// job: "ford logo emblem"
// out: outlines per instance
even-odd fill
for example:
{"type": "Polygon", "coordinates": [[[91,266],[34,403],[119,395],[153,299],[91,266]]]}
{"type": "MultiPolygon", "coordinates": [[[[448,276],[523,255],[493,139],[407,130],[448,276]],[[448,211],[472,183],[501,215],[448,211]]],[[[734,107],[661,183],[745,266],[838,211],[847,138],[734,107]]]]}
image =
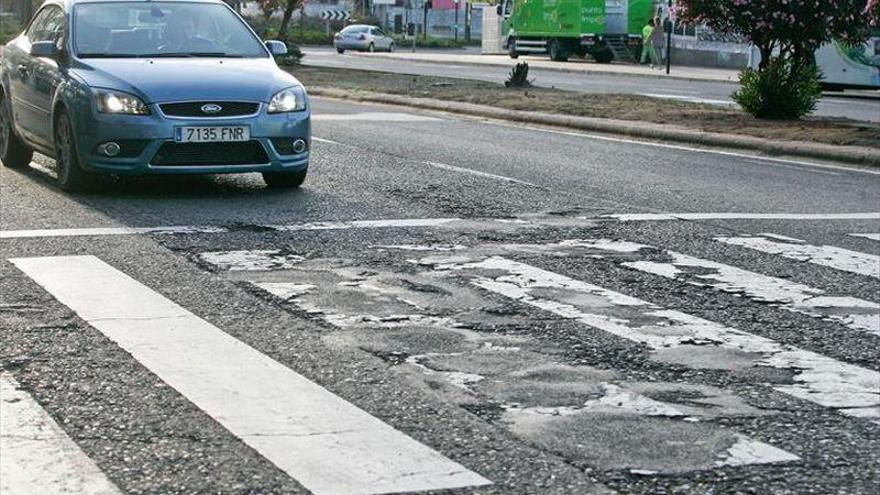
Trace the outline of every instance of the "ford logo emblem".
{"type": "Polygon", "coordinates": [[[216,114],[222,111],[223,108],[219,105],[215,104],[206,104],[201,107],[201,111],[206,114],[216,114]]]}

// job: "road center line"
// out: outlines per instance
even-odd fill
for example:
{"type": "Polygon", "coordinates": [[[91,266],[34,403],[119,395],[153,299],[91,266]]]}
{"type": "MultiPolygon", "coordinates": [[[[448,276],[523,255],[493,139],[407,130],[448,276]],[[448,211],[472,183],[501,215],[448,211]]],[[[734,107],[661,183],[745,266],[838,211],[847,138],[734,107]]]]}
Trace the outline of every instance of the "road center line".
{"type": "Polygon", "coordinates": [[[493,255],[480,261],[463,261],[461,256],[444,261],[442,257],[427,258],[416,262],[421,265],[433,266],[435,270],[477,271],[471,283],[481,288],[649,347],[656,353],[685,352],[690,359],[704,354],[704,361],[713,361],[713,350],[720,349],[754,361],[754,365],[788,370],[793,373],[792,384],[774,385],[774,390],[830,408],[834,408],[847,415],[864,418],[880,418],[880,373],[843,362],[674,310],[669,310],[645,301],[523,263],[493,255]]]}
{"type": "Polygon", "coordinates": [[[509,177],[479,171],[436,162],[426,161],[424,163],[433,167],[456,172],[464,173],[496,180],[504,181],[537,188],[545,188],[543,187],[532,183],[509,177]]]}
{"type": "Polygon", "coordinates": [[[239,438],[317,495],[359,495],[447,489],[490,484],[487,480],[398,431],[226,333],[92,255],[14,259],[10,261],[78,315],[133,356],[139,362],[239,438]]]}
{"type": "Polygon", "coordinates": [[[849,236],[855,237],[859,237],[868,239],[876,241],[880,241],[880,233],[850,233],[849,236]]]}
{"type": "Polygon", "coordinates": [[[9,373],[1,372],[0,377],[0,465],[0,493],[12,495],[22,494],[59,495],[71,494],[78,495],[116,495],[121,493],[118,489],[32,397],[20,389],[15,379],[9,373]]]}

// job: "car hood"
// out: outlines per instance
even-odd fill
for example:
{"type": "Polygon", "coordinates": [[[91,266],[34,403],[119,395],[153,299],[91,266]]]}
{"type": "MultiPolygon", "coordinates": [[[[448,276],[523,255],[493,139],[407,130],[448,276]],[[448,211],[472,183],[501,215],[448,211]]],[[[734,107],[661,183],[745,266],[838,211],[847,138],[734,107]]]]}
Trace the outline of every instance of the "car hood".
{"type": "Polygon", "coordinates": [[[295,77],[279,69],[273,59],[177,58],[139,59],[81,59],[71,70],[90,87],[114,89],[135,94],[149,103],[195,100],[238,100],[267,102],[277,92],[287,87],[299,84],[295,77]]]}

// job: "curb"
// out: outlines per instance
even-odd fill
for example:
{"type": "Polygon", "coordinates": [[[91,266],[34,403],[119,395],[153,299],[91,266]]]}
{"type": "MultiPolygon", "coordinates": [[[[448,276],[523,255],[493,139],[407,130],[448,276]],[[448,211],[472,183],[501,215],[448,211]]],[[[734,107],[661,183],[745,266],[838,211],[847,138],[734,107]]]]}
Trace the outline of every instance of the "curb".
{"type": "Polygon", "coordinates": [[[369,92],[350,91],[321,87],[314,87],[309,90],[310,95],[366,102],[397,105],[516,122],[561,127],[586,131],[625,135],[632,137],[681,143],[761,152],[768,155],[783,155],[791,157],[818,159],[864,166],[880,167],[880,150],[854,146],[840,146],[798,141],[778,141],[762,138],[700,131],[673,126],[610,119],[570,116],[502,109],[489,106],[369,92]]]}
{"type": "MultiPolygon", "coordinates": [[[[674,74],[666,75],[665,72],[661,74],[642,73],[634,72],[633,73],[610,71],[590,67],[586,70],[579,70],[562,67],[530,66],[530,69],[555,71],[570,74],[614,76],[621,77],[636,77],[648,79],[673,80],[696,82],[726,84],[738,84],[738,79],[727,79],[703,78],[691,76],[682,76],[674,74]]],[[[453,62],[418,58],[406,58],[373,53],[365,57],[370,58],[376,58],[406,62],[430,63],[440,65],[449,65],[488,66],[510,68],[519,61],[529,62],[526,60],[519,60],[506,63],[490,61],[480,62],[461,60],[453,62]]]]}

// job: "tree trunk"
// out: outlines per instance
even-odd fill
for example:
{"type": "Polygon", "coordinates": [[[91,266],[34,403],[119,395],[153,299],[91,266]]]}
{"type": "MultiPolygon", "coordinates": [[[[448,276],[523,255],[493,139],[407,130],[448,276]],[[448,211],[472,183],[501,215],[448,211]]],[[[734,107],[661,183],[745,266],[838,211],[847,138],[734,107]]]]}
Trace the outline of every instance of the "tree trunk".
{"type": "Polygon", "coordinates": [[[286,41],[286,36],[289,25],[292,15],[293,11],[299,6],[299,0],[287,0],[280,27],[279,26],[278,36],[279,40],[286,41]]]}

